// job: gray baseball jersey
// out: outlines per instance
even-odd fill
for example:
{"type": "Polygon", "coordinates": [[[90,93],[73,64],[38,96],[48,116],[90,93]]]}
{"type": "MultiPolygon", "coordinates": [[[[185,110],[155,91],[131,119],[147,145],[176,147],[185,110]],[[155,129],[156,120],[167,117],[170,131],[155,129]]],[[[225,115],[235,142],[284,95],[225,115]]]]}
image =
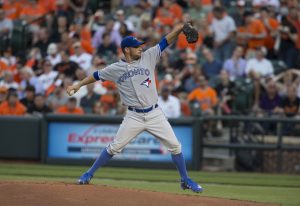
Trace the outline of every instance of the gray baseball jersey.
{"type": "Polygon", "coordinates": [[[161,53],[160,47],[157,43],[157,45],[151,48],[150,48],[143,52],[140,59],[132,62],[133,63],[128,63],[122,60],[118,62],[112,64],[103,69],[98,71],[99,78],[101,79],[115,82],[120,94],[121,100],[124,105],[128,106],[132,106],[138,108],[146,108],[153,105],[157,103],[158,97],[155,81],[155,76],[154,72],[156,64],[159,61],[161,53]]]}
{"type": "Polygon", "coordinates": [[[148,112],[137,113],[134,111],[127,110],[126,115],[115,137],[113,142],[108,145],[107,150],[112,155],[119,153],[130,141],[143,131],[147,131],[152,134],[164,144],[172,154],[177,154],[181,153],[181,145],[178,141],[172,129],[172,128],[164,114],[160,108],[154,107],[158,100],[158,96],[155,83],[155,77],[154,73],[156,64],[159,60],[161,55],[161,51],[168,45],[160,43],[142,53],[141,58],[138,60],[128,63],[122,60],[116,63],[110,65],[103,69],[98,71],[95,78],[98,79],[106,80],[115,82],[119,91],[122,103],[127,106],[134,107],[137,109],[146,109],[151,107],[152,110],[148,112]]]}

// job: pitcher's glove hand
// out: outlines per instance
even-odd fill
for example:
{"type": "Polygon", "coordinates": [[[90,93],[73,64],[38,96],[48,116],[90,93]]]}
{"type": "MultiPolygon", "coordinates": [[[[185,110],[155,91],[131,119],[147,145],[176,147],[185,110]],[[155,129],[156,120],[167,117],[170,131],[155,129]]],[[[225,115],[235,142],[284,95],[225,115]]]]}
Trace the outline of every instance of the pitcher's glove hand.
{"type": "Polygon", "coordinates": [[[192,26],[190,23],[185,23],[182,30],[186,37],[187,42],[189,43],[193,43],[197,42],[199,37],[198,35],[198,31],[193,27],[192,26]]]}

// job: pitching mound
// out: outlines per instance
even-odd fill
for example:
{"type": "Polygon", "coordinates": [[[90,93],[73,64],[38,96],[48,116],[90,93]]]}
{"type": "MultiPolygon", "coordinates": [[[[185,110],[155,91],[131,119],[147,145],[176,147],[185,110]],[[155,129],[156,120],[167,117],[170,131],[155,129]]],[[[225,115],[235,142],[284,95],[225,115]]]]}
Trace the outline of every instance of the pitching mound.
{"type": "Polygon", "coordinates": [[[106,186],[92,185],[79,185],[59,183],[53,183],[47,182],[43,183],[21,182],[13,182],[5,181],[0,183],[0,204],[4,206],[61,206],[59,205],[68,206],[90,205],[111,206],[181,206],[185,205],[190,206],[251,206],[261,206],[266,205],[270,206],[270,204],[263,204],[252,202],[229,200],[218,198],[211,198],[199,196],[188,196],[146,191],[142,191],[131,189],[126,189],[114,188],[106,186]]]}

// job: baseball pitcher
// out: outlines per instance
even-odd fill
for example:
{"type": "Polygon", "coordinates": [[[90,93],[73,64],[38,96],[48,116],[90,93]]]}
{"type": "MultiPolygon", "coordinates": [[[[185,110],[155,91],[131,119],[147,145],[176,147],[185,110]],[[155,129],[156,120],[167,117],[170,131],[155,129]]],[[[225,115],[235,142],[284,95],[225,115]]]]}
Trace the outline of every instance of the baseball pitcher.
{"type": "Polygon", "coordinates": [[[147,131],[160,140],[163,145],[167,147],[171,154],[172,159],[178,170],[181,178],[180,184],[182,189],[190,189],[194,192],[202,192],[202,187],[188,177],[185,164],[184,158],[181,150],[181,146],[164,114],[157,103],[158,97],[155,82],[155,77],[154,73],[155,67],[160,58],[161,54],[167,46],[173,43],[181,32],[183,31],[187,37],[188,42],[191,38],[194,41],[193,37],[188,36],[190,33],[185,31],[188,25],[178,25],[155,46],[144,51],[141,46],[145,43],[138,40],[132,36],[128,36],[123,39],[121,43],[121,48],[124,54],[125,59],[112,64],[101,70],[95,72],[78,83],[67,88],[67,92],[70,96],[77,92],[81,87],[99,80],[106,81],[104,80],[115,82],[118,89],[122,103],[128,108],[127,112],[113,141],[106,147],[95,161],[91,168],[80,177],[78,181],[79,184],[88,184],[92,178],[96,170],[107,163],[113,156],[121,152],[130,141],[143,131],[147,131]]]}

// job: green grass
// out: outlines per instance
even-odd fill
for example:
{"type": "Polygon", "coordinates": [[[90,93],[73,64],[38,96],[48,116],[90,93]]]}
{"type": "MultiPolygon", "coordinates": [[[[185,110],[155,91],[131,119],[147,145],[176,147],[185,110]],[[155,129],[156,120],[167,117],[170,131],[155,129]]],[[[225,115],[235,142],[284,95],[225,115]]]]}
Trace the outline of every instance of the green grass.
{"type": "MultiPolygon", "coordinates": [[[[300,176],[292,175],[276,175],[268,174],[246,173],[205,172],[196,172],[194,171],[189,173],[191,177],[200,183],[205,189],[204,193],[200,196],[218,197],[223,198],[245,200],[270,203],[275,203],[288,206],[300,206],[300,176]]],[[[162,170],[119,168],[104,168],[97,172],[93,180],[92,184],[107,185],[117,187],[131,188],[138,189],[156,191],[190,195],[196,195],[188,191],[180,191],[178,181],[178,173],[174,170],[162,170]]],[[[34,164],[18,164],[0,163],[0,180],[14,180],[37,181],[50,181],[67,182],[71,183],[75,181],[81,173],[87,169],[87,167],[75,166],[58,166],[34,164]]]]}

